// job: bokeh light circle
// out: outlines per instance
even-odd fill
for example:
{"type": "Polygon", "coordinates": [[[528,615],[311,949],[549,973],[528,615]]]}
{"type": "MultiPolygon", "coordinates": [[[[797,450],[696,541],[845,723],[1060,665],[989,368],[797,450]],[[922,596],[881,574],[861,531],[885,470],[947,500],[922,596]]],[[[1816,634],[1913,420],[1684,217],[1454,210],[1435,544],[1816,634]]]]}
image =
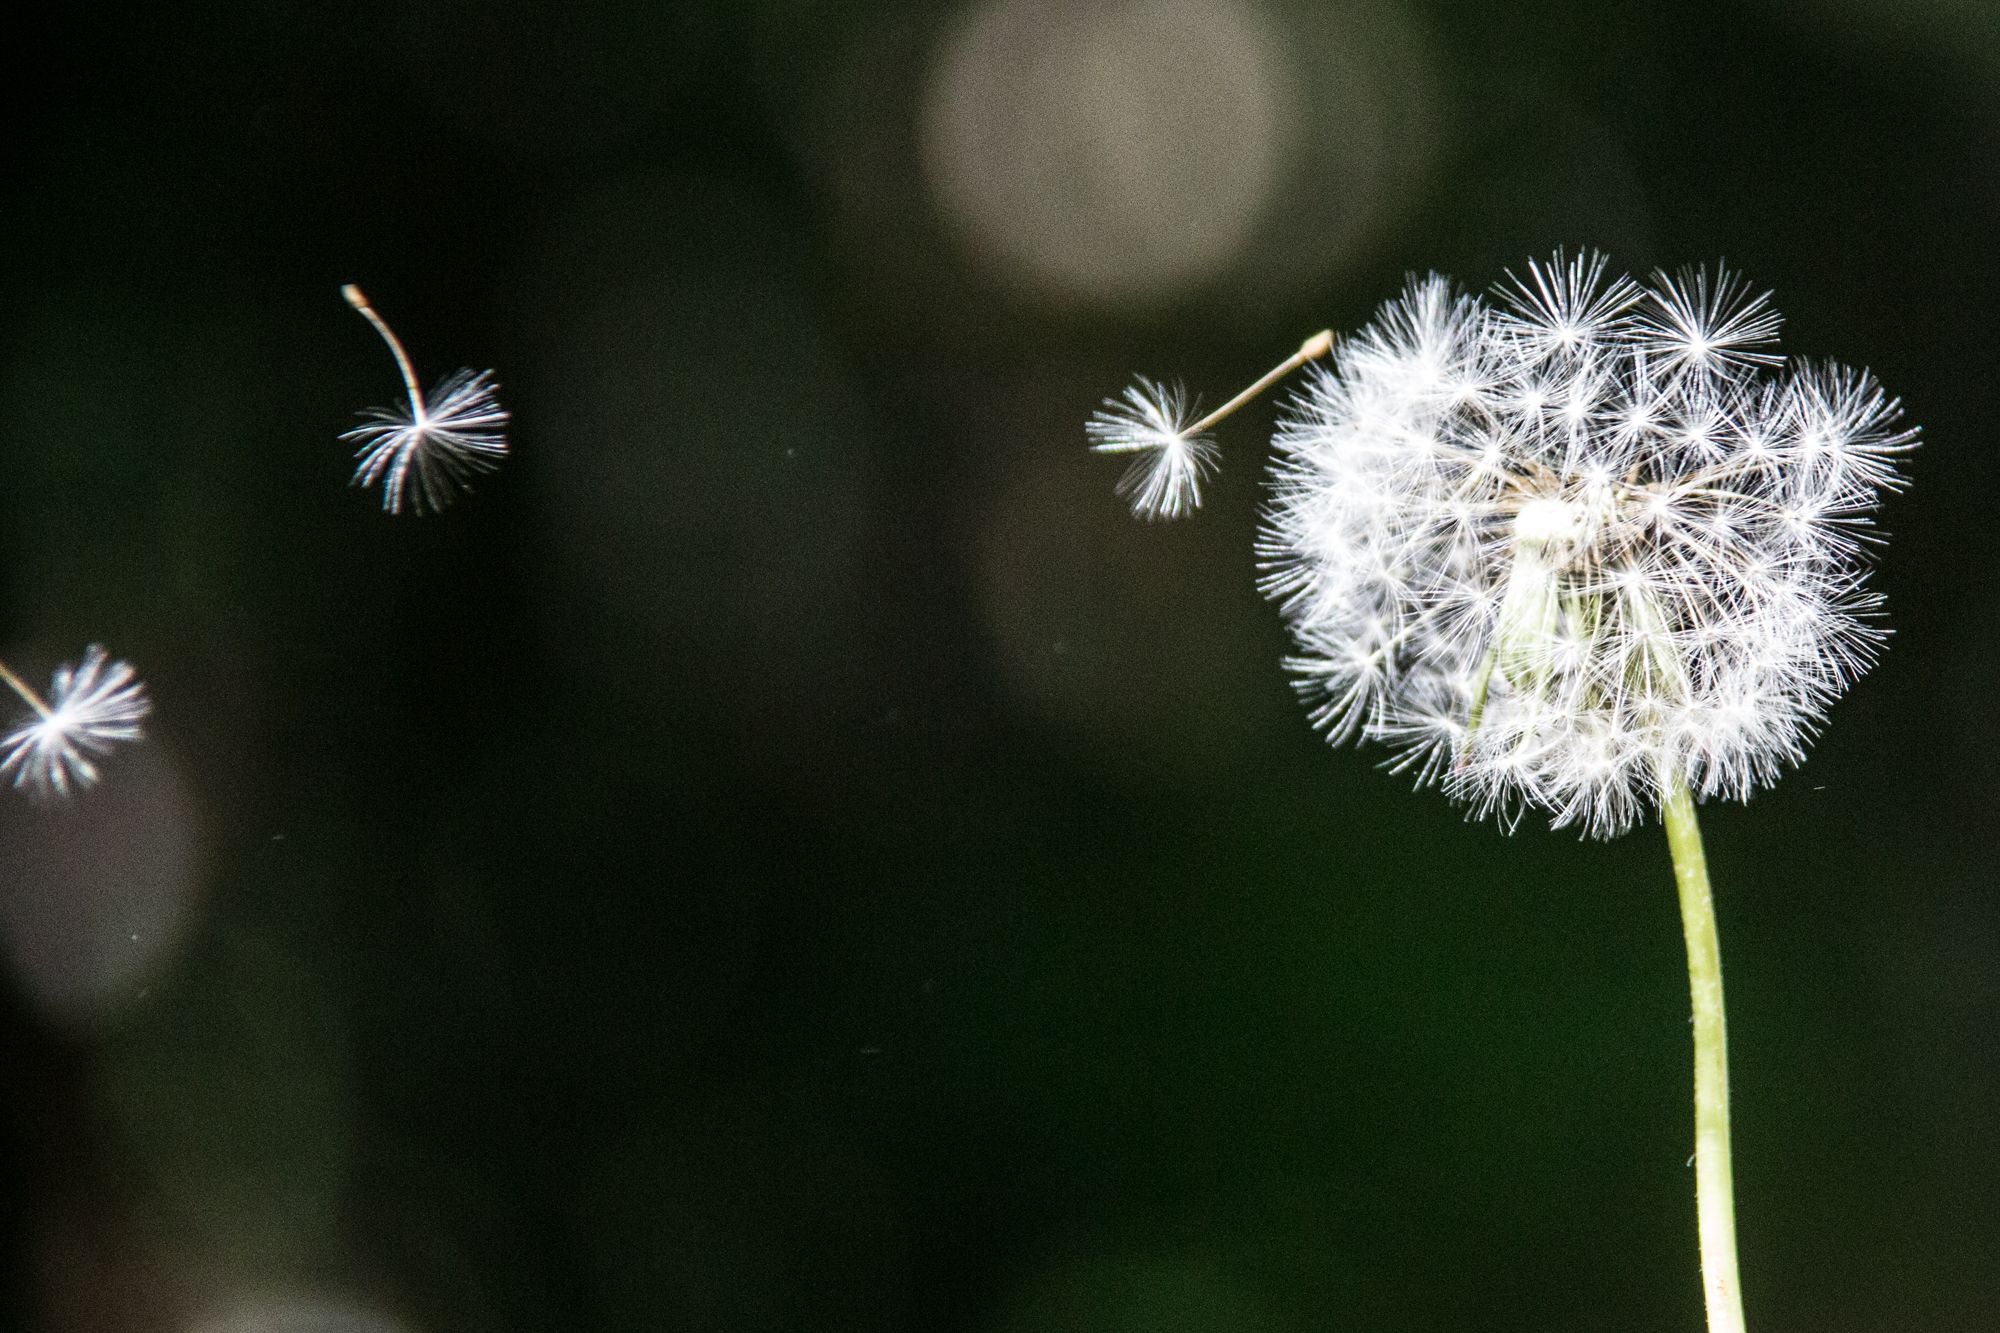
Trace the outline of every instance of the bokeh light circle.
{"type": "Polygon", "coordinates": [[[412,1326],[367,1304],[332,1296],[285,1294],[260,1294],[220,1303],[187,1326],[187,1333],[413,1333],[412,1326]]]}
{"type": "Polygon", "coordinates": [[[17,984],[45,1018],[63,1027],[89,1027],[128,1006],[170,965],[197,913],[201,892],[198,824],[193,797],[170,753],[156,740],[125,748],[104,762],[105,780],[63,802],[43,802],[0,787],[0,879],[8,888],[0,898],[0,940],[17,984]]]}
{"type": "Polygon", "coordinates": [[[1282,51],[1255,9],[1234,0],[1137,0],[1105,6],[1069,6],[1049,0],[994,0],[969,12],[944,38],[921,107],[922,159],[936,201],[983,262],[1049,296],[1095,303],[1167,299],[1228,267],[1254,232],[1284,160],[1293,83],[1282,51]]]}

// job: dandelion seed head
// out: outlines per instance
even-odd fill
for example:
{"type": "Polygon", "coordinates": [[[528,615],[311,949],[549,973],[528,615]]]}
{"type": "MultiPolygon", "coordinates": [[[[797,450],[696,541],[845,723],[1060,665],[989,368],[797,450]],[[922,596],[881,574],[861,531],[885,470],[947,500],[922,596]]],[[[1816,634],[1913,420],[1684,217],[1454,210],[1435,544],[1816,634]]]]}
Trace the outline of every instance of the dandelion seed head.
{"type": "Polygon", "coordinates": [[[1645,285],[1608,273],[1603,257],[1589,253],[1529,265],[1488,300],[1460,293],[1442,277],[1419,278],[1311,374],[1281,420],[1261,549],[1266,593],[1281,603],[1299,649],[1289,664],[1318,724],[1336,741],[1358,736],[1390,747],[1392,765],[1510,827],[1528,812],[1605,837],[1649,815],[1670,772],[1700,795],[1743,799],[1800,760],[1831,704],[1872,661],[1881,642],[1880,599],[1865,587],[1879,493],[1900,484],[1898,457],[1916,442],[1896,403],[1865,370],[1783,359],[1773,348],[1780,317],[1739,275],[1717,268],[1656,275],[1645,285]]]}
{"type": "Polygon", "coordinates": [[[140,723],[150,711],[150,700],[129,663],[109,658],[103,647],[91,644],[78,664],[57,668],[45,703],[7,672],[9,681],[35,710],[0,739],[0,775],[10,776],[13,785],[43,796],[65,797],[96,782],[100,776],[96,761],[117,744],[141,739],[140,723]]]}
{"type": "Polygon", "coordinates": [[[363,413],[364,423],[342,434],[342,440],[358,445],[353,484],[364,488],[380,483],[385,512],[438,512],[466,490],[474,477],[497,467],[509,450],[503,431],[510,415],[498,402],[492,373],[460,370],[440,381],[425,401],[407,408],[377,408],[363,413]]]}
{"type": "Polygon", "coordinates": [[[1117,398],[1109,398],[1085,426],[1093,451],[1107,453],[1133,453],[1138,455],[1117,486],[1118,493],[1128,499],[1135,513],[1144,518],[1178,518],[1194,510],[1201,502],[1201,485],[1213,472],[1219,456],[1213,439],[1204,432],[1190,431],[1194,410],[1180,385],[1165,385],[1142,378],[1117,398]]]}
{"type": "Polygon", "coordinates": [[[458,370],[438,383],[427,397],[421,390],[404,346],[357,286],[349,284],[342,287],[342,298],[368,321],[392,353],[405,384],[406,407],[370,409],[361,413],[364,423],[343,433],[340,439],[358,446],[352,483],[363,488],[380,483],[385,512],[438,512],[467,489],[473,476],[495,469],[508,452],[504,431],[510,415],[497,401],[497,385],[491,371],[458,370]]]}

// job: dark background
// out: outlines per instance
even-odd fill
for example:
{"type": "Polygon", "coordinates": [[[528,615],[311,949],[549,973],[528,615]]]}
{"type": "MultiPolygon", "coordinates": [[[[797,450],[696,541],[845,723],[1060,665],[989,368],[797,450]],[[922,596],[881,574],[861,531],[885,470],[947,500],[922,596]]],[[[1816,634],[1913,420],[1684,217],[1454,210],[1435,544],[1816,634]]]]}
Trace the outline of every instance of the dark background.
{"type": "Polygon", "coordinates": [[[2000,1328],[2000,905],[1991,870],[2000,774],[1995,305],[2000,290],[2000,16],[1981,0],[1732,0],[1682,6],[1275,0],[359,4],[229,0],[195,9],[75,7],[13,34],[0,250],[0,644],[35,679],[97,639],[138,664],[157,702],[148,739],[67,807],[0,802],[8,1322],[30,1330],[994,1330],[1697,1330],[1684,960],[1658,829],[1603,845],[1529,826],[1508,838],[1313,734],[1280,669],[1284,630],[1253,584],[1266,402],[1224,428],[1225,472],[1201,515],[1173,527],[1132,521],[1081,424],[1132,373],[1178,374],[1215,402],[1323,326],[1353,330],[1414,268],[1485,284],[1555,246],[1599,245],[1631,271],[1724,257],[1776,292],[1789,350],[1871,366],[1926,430],[1880,566],[1897,636],[1800,770],[1747,806],[1704,810],[1728,964],[1743,1265],[1753,1329],[1823,1333],[2000,1328]],[[460,365],[497,370],[516,456],[444,516],[396,519],[350,488],[340,431],[400,388],[385,351],[336,290],[365,285],[430,380],[460,365]]]}

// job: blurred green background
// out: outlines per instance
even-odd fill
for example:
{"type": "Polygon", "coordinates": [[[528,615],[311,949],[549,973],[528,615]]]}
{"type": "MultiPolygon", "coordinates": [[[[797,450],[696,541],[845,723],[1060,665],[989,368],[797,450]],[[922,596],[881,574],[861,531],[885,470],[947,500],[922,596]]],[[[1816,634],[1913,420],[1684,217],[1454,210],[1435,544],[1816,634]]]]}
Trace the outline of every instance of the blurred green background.
{"type": "Polygon", "coordinates": [[[1982,0],[1715,0],[1690,5],[1267,0],[510,2],[227,0],[197,8],[63,6],[13,36],[0,249],[0,647],[37,678],[99,638],[139,666],[157,701],[151,733],[89,798],[54,810],[0,800],[8,1326],[41,1331],[970,1330],[1697,1330],[1685,980],[1670,869],[1656,828],[1601,845],[1527,826],[1510,839],[1314,735],[1280,671],[1283,627],[1253,586],[1265,402],[1224,429],[1225,473],[1199,517],[1173,527],[1132,521],[1081,424],[1136,372],[1179,375],[1215,402],[1323,326],[1352,330],[1415,269],[1485,285],[1554,246],[1598,245],[1633,272],[1724,257],[1776,292],[1790,351],[1871,366],[1927,431],[1880,567],[1897,637],[1800,770],[1747,806],[1705,811],[1729,977],[1744,1278],[1758,1333],[2000,1329],[2000,909],[1990,853],[2000,819],[2000,453],[1993,440],[2000,220],[2000,12],[1982,0]],[[362,283],[431,379],[461,365],[498,371],[517,456],[443,517],[396,520],[346,484],[353,413],[397,396],[394,367],[336,288],[362,283]]]}

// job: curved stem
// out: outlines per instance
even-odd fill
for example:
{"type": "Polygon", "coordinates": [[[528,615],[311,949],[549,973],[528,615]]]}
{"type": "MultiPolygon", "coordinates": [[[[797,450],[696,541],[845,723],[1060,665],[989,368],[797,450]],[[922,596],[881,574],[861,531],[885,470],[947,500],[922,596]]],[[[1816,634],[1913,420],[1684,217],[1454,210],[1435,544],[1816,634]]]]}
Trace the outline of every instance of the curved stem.
{"type": "Polygon", "coordinates": [[[1675,870],[1689,966],[1695,1082],[1695,1163],[1699,1245],[1709,1333],[1745,1333],[1736,1247],[1724,1006],[1718,937],[1709,880],[1695,806],[1686,785],[1677,773],[1662,770],[1663,820],[1675,870]]]}
{"type": "Polygon", "coordinates": [[[344,300],[373,326],[392,353],[405,384],[413,419],[420,421],[426,416],[426,404],[411,363],[399,339],[375,310],[360,289],[355,284],[344,284],[341,290],[344,300]]]}

